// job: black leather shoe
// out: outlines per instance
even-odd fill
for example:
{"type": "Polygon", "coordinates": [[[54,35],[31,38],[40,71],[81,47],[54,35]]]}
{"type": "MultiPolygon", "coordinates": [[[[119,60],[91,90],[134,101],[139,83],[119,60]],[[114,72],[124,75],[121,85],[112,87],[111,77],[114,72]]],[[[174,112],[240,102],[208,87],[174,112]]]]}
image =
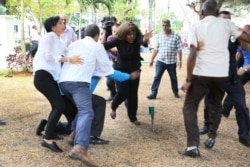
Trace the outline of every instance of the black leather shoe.
{"type": "Polygon", "coordinates": [[[142,124],[137,120],[135,121],[132,122],[132,123],[137,126],[142,124]]]}
{"type": "Polygon", "coordinates": [[[174,93],[175,98],[180,98],[179,94],[178,93],[174,93]]]}
{"type": "Polygon", "coordinates": [[[41,134],[42,136],[41,132],[45,130],[44,129],[47,123],[47,120],[43,119],[42,119],[39,124],[36,130],[36,135],[40,136],[41,134]]]}
{"type": "Polygon", "coordinates": [[[239,138],[239,142],[248,147],[250,147],[250,139],[239,138]]]}
{"type": "Polygon", "coordinates": [[[178,151],[178,153],[182,155],[187,156],[194,158],[200,157],[200,153],[198,149],[199,148],[197,148],[187,151],[187,149],[181,150],[178,151]]]}
{"type": "Polygon", "coordinates": [[[5,121],[1,120],[0,121],[0,125],[5,125],[7,123],[5,121]]]}
{"type": "Polygon", "coordinates": [[[202,135],[207,134],[209,130],[208,126],[206,125],[205,124],[201,130],[200,128],[199,134],[202,135]]]}
{"type": "Polygon", "coordinates": [[[156,99],[156,96],[151,94],[152,95],[148,95],[147,98],[151,100],[152,99],[156,99]]]}
{"type": "Polygon", "coordinates": [[[90,139],[90,144],[101,144],[99,145],[104,144],[108,144],[109,142],[110,141],[106,140],[100,138],[96,136],[91,136],[90,139]]]}
{"type": "Polygon", "coordinates": [[[207,148],[212,148],[213,147],[215,143],[215,139],[209,137],[204,143],[207,148]]]}
{"type": "Polygon", "coordinates": [[[222,115],[227,118],[228,118],[230,114],[227,112],[223,110],[222,115]]]}
{"type": "Polygon", "coordinates": [[[47,147],[48,148],[54,152],[63,152],[63,150],[57,146],[59,145],[56,144],[56,142],[51,143],[53,144],[48,144],[44,139],[41,143],[41,144],[43,147],[47,147]]]}

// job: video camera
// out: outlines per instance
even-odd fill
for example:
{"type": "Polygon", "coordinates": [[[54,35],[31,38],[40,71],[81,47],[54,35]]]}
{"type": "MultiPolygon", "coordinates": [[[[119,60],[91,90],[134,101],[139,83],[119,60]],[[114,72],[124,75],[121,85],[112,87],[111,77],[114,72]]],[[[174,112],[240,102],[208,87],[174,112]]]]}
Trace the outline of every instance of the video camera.
{"type": "Polygon", "coordinates": [[[117,21],[116,17],[112,16],[104,16],[102,20],[101,19],[102,27],[102,28],[107,30],[110,31],[111,31],[111,27],[115,24],[114,23],[118,22],[117,21]]]}

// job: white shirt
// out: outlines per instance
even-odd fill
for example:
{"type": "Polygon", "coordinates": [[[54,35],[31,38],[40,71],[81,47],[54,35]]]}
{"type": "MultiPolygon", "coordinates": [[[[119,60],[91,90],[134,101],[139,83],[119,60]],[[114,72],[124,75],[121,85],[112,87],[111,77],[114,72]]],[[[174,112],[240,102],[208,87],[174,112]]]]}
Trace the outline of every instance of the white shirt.
{"type": "Polygon", "coordinates": [[[189,33],[189,45],[194,45],[194,46],[198,48],[197,55],[196,62],[193,72],[194,75],[213,77],[227,77],[229,73],[229,60],[228,41],[231,35],[236,37],[236,38],[240,36],[242,32],[233,22],[228,19],[219,18],[212,16],[208,16],[193,25],[189,33]],[[198,42],[203,42],[203,46],[199,48],[198,47],[198,42]]]}
{"type": "Polygon", "coordinates": [[[64,33],[61,34],[60,39],[64,45],[66,47],[67,47],[73,42],[77,40],[77,36],[74,31],[71,27],[66,26],[66,30],[65,28],[64,33]]]}
{"type": "Polygon", "coordinates": [[[31,36],[30,34],[31,41],[39,41],[40,40],[40,36],[37,30],[33,29],[31,31],[31,36]]]}
{"type": "Polygon", "coordinates": [[[61,67],[61,62],[59,62],[59,61],[63,54],[64,56],[66,53],[66,47],[65,49],[59,38],[54,32],[49,32],[44,35],[40,41],[37,52],[34,58],[33,63],[33,71],[35,72],[39,70],[44,70],[50,73],[53,77],[55,81],[58,81],[60,73],[61,67]]]}
{"type": "Polygon", "coordinates": [[[70,57],[74,55],[80,55],[81,59],[82,57],[84,61],[84,63],[80,65],[75,65],[67,62],[63,64],[63,65],[59,82],[71,81],[74,82],[84,82],[91,83],[91,78],[93,75],[98,76],[106,76],[114,73],[113,66],[112,68],[112,63],[109,59],[103,45],[99,43],[96,42],[93,38],[86,36],[84,39],[76,41],[69,46],[67,52],[67,56],[70,57]]]}

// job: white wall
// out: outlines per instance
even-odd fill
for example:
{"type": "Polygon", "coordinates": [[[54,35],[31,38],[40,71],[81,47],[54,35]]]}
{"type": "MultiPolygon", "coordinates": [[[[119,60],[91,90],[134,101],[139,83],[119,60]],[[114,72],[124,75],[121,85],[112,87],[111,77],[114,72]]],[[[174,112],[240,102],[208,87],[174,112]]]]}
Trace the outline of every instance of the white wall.
{"type": "Polygon", "coordinates": [[[15,45],[14,25],[14,17],[9,15],[0,15],[0,23],[1,27],[0,34],[0,68],[2,69],[7,67],[6,58],[8,55],[8,54],[12,52],[15,45]]]}

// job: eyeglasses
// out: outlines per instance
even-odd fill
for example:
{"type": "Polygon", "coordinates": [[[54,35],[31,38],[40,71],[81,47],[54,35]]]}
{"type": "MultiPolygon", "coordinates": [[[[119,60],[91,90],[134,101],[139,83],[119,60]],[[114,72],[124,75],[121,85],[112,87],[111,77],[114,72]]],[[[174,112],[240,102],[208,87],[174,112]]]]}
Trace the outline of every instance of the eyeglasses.
{"type": "Polygon", "coordinates": [[[169,27],[171,25],[162,25],[162,27],[169,27]]]}

